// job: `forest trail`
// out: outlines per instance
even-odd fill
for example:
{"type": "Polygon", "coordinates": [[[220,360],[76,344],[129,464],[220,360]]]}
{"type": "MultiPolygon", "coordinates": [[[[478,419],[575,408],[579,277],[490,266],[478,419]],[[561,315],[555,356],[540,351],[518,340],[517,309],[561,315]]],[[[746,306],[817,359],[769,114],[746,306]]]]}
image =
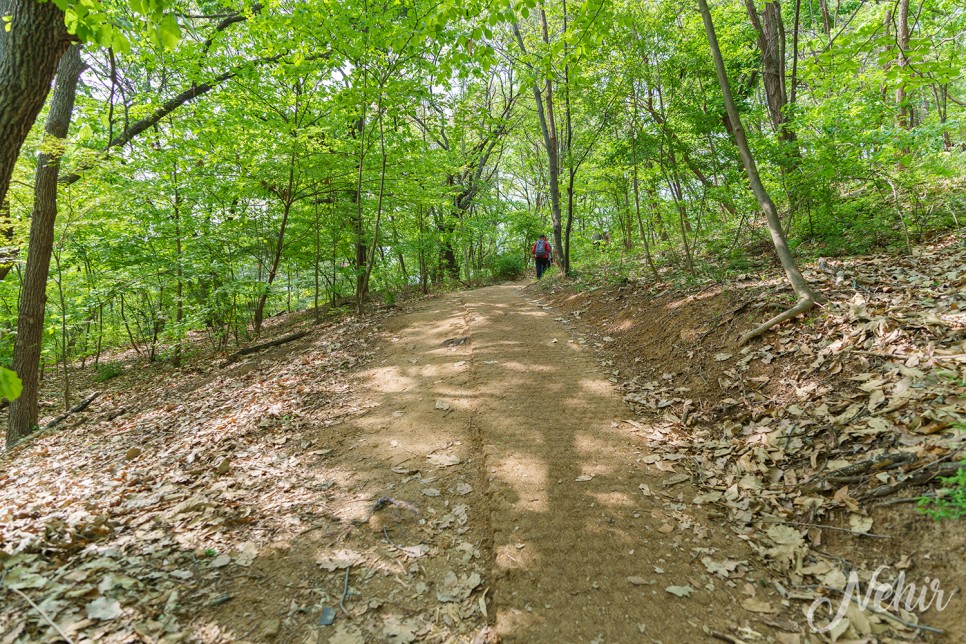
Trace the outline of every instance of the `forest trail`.
{"type": "MultiPolygon", "coordinates": [[[[436,560],[454,561],[467,540],[479,546],[450,580],[451,591],[466,598],[462,614],[485,600],[489,633],[502,641],[552,642],[702,641],[735,625],[738,601],[748,597],[749,587],[709,577],[701,558],[749,563],[751,549],[723,526],[720,518],[691,503],[696,494],[683,472],[663,472],[646,463],[648,452],[631,433],[631,412],[588,349],[558,319],[511,284],[444,296],[425,303],[420,310],[389,320],[391,341],[377,367],[363,373],[362,386],[382,396],[371,412],[353,422],[363,435],[357,440],[382,456],[370,462],[369,488],[373,497],[381,486],[391,485],[393,498],[421,498],[431,527],[453,510],[466,524],[459,539],[433,538],[441,547],[436,560]],[[416,472],[423,457],[441,468],[430,475],[416,472]],[[666,590],[675,586],[691,596],[681,597],[666,590]],[[396,471],[394,483],[384,481],[389,469],[396,471]],[[399,475],[414,474],[400,484],[399,475]]],[[[395,519],[368,521],[397,543],[412,541],[416,532],[405,527],[406,512],[395,512],[395,519]]],[[[445,565],[429,577],[443,577],[445,565]]]]}

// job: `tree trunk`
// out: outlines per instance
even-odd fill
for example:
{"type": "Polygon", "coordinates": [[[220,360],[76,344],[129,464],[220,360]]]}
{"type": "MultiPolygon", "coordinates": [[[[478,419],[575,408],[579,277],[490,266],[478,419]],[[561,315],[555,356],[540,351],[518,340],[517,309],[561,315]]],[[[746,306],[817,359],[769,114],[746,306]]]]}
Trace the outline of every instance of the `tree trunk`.
{"type": "MultiPolygon", "coordinates": [[[[552,85],[548,78],[546,82],[546,88],[548,93],[545,110],[544,100],[538,79],[533,81],[533,91],[539,123],[543,137],[544,147],[548,157],[549,183],[549,189],[551,204],[551,211],[554,233],[554,252],[559,261],[562,256],[561,229],[561,213],[559,187],[559,160],[556,134],[552,108],[552,85]]],[[[520,32],[518,23],[514,22],[513,30],[520,49],[525,55],[527,51],[520,32]]],[[[541,11],[543,19],[545,35],[545,41],[548,37],[545,12],[541,11]]]]}
{"type": "Polygon", "coordinates": [[[42,345],[47,283],[53,246],[54,228],[57,211],[57,182],[62,141],[67,136],[76,93],[78,79],[84,67],[78,46],[71,47],[61,58],[57,72],[57,79],[45,128],[45,145],[38,157],[28,253],[18,311],[18,330],[14,348],[13,367],[23,381],[23,391],[20,397],[11,403],[10,420],[7,435],[7,446],[34,431],[38,424],[39,364],[42,345]]]}
{"type": "Polygon", "coordinates": [[[794,311],[795,316],[814,307],[817,298],[797,267],[784,235],[776,206],[761,181],[755,160],[751,152],[730,87],[714,28],[707,0],[698,0],[710,48],[713,56],[717,76],[727,112],[733,128],[733,134],[753,192],[761,208],[765,215],[774,246],[788,280],[799,299],[799,303],[785,314],[776,317],[742,337],[742,342],[746,342],[784,320],[783,316],[794,311]]]}
{"type": "Polygon", "coordinates": [[[15,265],[15,261],[19,254],[19,247],[15,242],[13,221],[10,216],[10,205],[8,199],[4,199],[0,204],[0,243],[6,244],[0,247],[0,281],[3,281],[15,265]]]}
{"type": "Polygon", "coordinates": [[[173,197],[173,211],[175,226],[176,248],[176,275],[177,279],[176,292],[176,344],[174,353],[173,364],[178,369],[181,365],[182,340],[184,312],[183,299],[184,290],[183,281],[183,255],[182,232],[182,219],[181,215],[182,205],[181,194],[179,188],[177,163],[176,161],[172,171],[173,197]]]}
{"type": "MultiPolygon", "coordinates": [[[[376,214],[374,225],[372,245],[369,252],[370,259],[366,266],[363,278],[361,293],[368,293],[371,274],[375,263],[376,255],[376,250],[378,243],[385,190],[387,166],[387,154],[385,144],[382,98],[382,90],[380,86],[380,97],[378,106],[379,122],[379,137],[381,160],[379,193],[378,191],[376,214]]],[[[358,298],[357,309],[360,314],[364,313],[364,298],[358,298]]]]}
{"type": "Polygon", "coordinates": [[[765,3],[763,12],[759,18],[754,0],[745,0],[747,13],[756,32],[762,60],[763,74],[763,82],[766,94],[766,100],[773,127],[780,140],[785,143],[785,151],[780,161],[780,169],[788,198],[790,220],[798,209],[798,203],[794,181],[800,155],[796,133],[789,121],[788,110],[789,103],[785,75],[785,59],[786,37],[779,3],[775,0],[771,0],[765,3]]]}
{"type": "Polygon", "coordinates": [[[827,0],[819,0],[819,4],[823,22],[823,31],[827,36],[831,36],[831,20],[828,8],[827,0]]]}
{"type": "Polygon", "coordinates": [[[273,256],[273,261],[268,273],[266,283],[266,287],[257,300],[254,315],[253,331],[256,337],[260,334],[262,324],[264,320],[264,310],[267,300],[269,290],[273,284],[278,272],[287,224],[292,205],[292,201],[287,201],[284,205],[283,217],[281,222],[273,256]]]}
{"type": "Polygon", "coordinates": [[[52,2],[41,3],[36,0],[0,0],[0,15],[5,18],[0,30],[0,143],[0,203],[4,202],[20,150],[46,99],[60,59],[71,42],[66,30],[64,13],[52,2]]]}
{"type": "MultiPolygon", "coordinates": [[[[907,54],[910,39],[909,16],[909,0],[899,0],[897,22],[896,42],[898,51],[897,61],[900,68],[908,67],[908,59],[907,54]]],[[[896,91],[896,102],[898,109],[898,127],[908,130],[912,129],[912,121],[906,87],[900,78],[900,84],[896,91]]],[[[908,154],[908,149],[903,151],[908,154]]]]}
{"type": "MultiPolygon", "coordinates": [[[[564,257],[562,243],[562,220],[559,185],[560,161],[560,151],[554,112],[553,93],[553,85],[549,76],[545,81],[546,118],[540,120],[541,127],[548,156],[551,210],[554,244],[554,255],[557,259],[557,264],[561,263],[564,257]]],[[[549,45],[549,33],[546,13],[542,5],[540,9],[544,43],[549,45]]]]}

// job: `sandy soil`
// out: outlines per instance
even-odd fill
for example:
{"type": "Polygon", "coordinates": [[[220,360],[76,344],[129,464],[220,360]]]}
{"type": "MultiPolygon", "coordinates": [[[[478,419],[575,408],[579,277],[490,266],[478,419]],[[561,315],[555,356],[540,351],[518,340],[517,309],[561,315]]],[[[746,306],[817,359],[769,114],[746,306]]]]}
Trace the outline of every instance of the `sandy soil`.
{"type": "MultiPolygon", "coordinates": [[[[746,544],[720,525],[720,518],[690,503],[696,491],[677,473],[660,471],[643,462],[647,456],[624,422],[631,414],[589,350],[546,310],[523,295],[519,285],[505,285],[440,297],[403,316],[392,319],[380,360],[361,375],[357,386],[375,396],[371,411],[340,431],[339,465],[355,472],[357,502],[341,519],[368,526],[346,536],[339,545],[359,552],[378,546],[428,544],[431,551],[408,566],[398,583],[432,590],[409,598],[376,585],[357,592],[385,599],[383,609],[358,615],[359,599],[347,602],[353,617],[342,633],[400,641],[386,625],[387,613],[424,616],[412,629],[418,637],[429,636],[428,623],[444,638],[536,642],[702,641],[752,618],[735,614],[738,600],[747,597],[749,581],[764,599],[770,591],[755,584],[754,564],[744,563],[730,580],[712,579],[698,562],[703,556],[747,562],[754,558],[746,544]],[[681,597],[665,590],[677,586],[691,596],[681,597]],[[373,513],[378,498],[392,498],[373,513]]],[[[317,560],[323,544],[303,542],[297,549],[317,560]]],[[[335,595],[342,575],[335,573],[331,585],[335,595]]]]}

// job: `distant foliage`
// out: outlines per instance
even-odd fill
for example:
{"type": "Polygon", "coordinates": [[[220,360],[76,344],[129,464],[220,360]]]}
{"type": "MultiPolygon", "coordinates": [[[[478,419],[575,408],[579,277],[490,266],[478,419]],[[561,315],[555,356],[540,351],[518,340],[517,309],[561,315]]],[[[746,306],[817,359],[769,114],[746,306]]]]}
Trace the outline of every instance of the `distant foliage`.
{"type": "Polygon", "coordinates": [[[493,278],[499,280],[511,280],[516,279],[524,274],[526,268],[523,258],[518,254],[506,254],[498,256],[494,259],[491,265],[491,273],[493,278]]]}
{"type": "Polygon", "coordinates": [[[97,372],[93,379],[96,382],[104,382],[120,376],[123,372],[123,367],[117,363],[102,363],[97,366],[97,372]]]}

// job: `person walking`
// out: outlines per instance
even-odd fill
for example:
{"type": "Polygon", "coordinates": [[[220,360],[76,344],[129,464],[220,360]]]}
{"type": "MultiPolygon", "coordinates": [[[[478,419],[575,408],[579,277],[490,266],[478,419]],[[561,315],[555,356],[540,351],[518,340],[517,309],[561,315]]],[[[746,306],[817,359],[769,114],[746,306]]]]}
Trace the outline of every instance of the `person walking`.
{"type": "Polygon", "coordinates": [[[533,247],[531,253],[535,259],[537,279],[541,279],[543,274],[550,266],[552,258],[552,250],[546,235],[541,234],[533,247]]]}

